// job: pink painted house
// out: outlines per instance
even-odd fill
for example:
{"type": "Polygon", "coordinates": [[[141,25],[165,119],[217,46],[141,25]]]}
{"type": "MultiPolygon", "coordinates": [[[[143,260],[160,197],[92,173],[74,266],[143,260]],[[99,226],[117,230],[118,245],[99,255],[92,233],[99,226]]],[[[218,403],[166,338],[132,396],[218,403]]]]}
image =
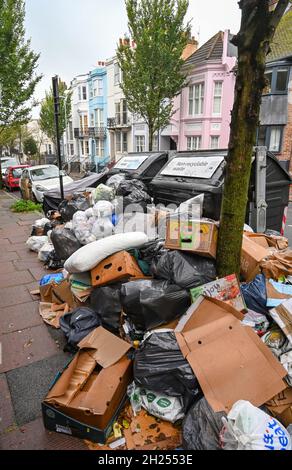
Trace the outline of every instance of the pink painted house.
{"type": "Polygon", "coordinates": [[[184,67],[188,77],[188,86],[183,89],[181,94],[175,98],[174,103],[175,114],[172,118],[171,123],[161,134],[162,140],[168,138],[176,145],[178,151],[205,149],[227,148],[229,140],[231,115],[234,99],[235,76],[233,70],[236,64],[237,56],[237,48],[230,43],[232,36],[229,31],[222,32],[220,31],[203,45],[186,60],[184,67]]]}

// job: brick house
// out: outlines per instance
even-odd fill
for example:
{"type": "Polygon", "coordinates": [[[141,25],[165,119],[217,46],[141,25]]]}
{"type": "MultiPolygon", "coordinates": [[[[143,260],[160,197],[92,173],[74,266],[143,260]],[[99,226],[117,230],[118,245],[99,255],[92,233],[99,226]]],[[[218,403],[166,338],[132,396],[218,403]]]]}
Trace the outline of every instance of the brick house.
{"type": "Polygon", "coordinates": [[[290,8],[283,17],[276,31],[271,50],[267,58],[267,64],[266,73],[267,85],[263,95],[260,116],[260,125],[258,133],[258,145],[266,145],[270,151],[276,154],[284,167],[292,173],[292,8],[290,8]]]}

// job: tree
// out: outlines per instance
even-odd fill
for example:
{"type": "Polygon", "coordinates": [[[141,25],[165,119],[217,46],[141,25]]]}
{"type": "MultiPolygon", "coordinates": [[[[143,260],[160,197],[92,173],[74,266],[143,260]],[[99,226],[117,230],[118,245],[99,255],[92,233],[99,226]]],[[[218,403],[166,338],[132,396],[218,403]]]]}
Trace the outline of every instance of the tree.
{"type": "Polygon", "coordinates": [[[124,41],[119,47],[117,53],[117,59],[123,75],[121,86],[125,96],[129,110],[143,118],[149,127],[149,150],[152,151],[153,136],[156,132],[169,124],[170,119],[174,112],[172,100],[181,90],[185,83],[185,76],[182,72],[183,61],[181,57],[190,35],[190,24],[184,25],[184,21],[188,8],[189,0],[125,0],[128,19],[128,25],[131,38],[135,45],[131,48],[130,39],[124,41]]]}
{"type": "Polygon", "coordinates": [[[33,156],[37,154],[38,152],[38,148],[37,143],[33,137],[32,136],[25,138],[23,145],[24,149],[24,153],[27,155],[33,156]]]}
{"type": "MultiPolygon", "coordinates": [[[[53,92],[52,87],[47,94],[41,105],[40,118],[40,127],[43,132],[53,141],[56,147],[57,141],[55,124],[54,109],[54,99],[53,92]]],[[[59,126],[60,135],[62,135],[66,129],[69,120],[71,115],[71,99],[72,93],[68,92],[66,83],[60,80],[59,81],[60,111],[59,126]]]]}
{"type": "Polygon", "coordinates": [[[266,85],[265,75],[266,59],[277,26],[287,7],[289,0],[279,0],[274,10],[270,9],[270,0],[240,0],[239,5],[242,11],[242,17],[240,31],[231,41],[238,47],[238,59],[234,106],[232,111],[231,130],[222,205],[217,257],[218,275],[224,276],[235,272],[239,274],[243,229],[245,220],[248,197],[248,189],[250,180],[253,150],[256,140],[256,134],[259,123],[259,116],[262,93],[266,85]]]}
{"type": "MultiPolygon", "coordinates": [[[[34,104],[31,100],[36,86],[42,77],[36,74],[36,69],[38,64],[39,54],[35,54],[31,49],[30,41],[25,39],[25,30],[24,26],[25,12],[24,0],[0,0],[0,137],[8,127],[12,127],[27,122],[31,109],[34,104]]],[[[0,189],[2,186],[1,161],[0,163],[0,189]]],[[[1,155],[1,145],[0,147],[0,157],[1,155]]]]}

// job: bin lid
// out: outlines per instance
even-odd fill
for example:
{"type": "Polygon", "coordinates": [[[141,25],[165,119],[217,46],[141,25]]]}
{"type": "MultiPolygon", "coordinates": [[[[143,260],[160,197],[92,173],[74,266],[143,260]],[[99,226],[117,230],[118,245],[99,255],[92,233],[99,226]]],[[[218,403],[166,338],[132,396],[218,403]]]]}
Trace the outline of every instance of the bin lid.
{"type": "Polygon", "coordinates": [[[181,156],[177,156],[168,163],[160,173],[163,176],[174,176],[192,178],[207,179],[211,179],[214,174],[218,168],[224,161],[224,156],[213,156],[209,157],[205,156],[191,156],[185,157],[181,156]]]}
{"type": "Polygon", "coordinates": [[[112,167],[110,171],[110,175],[121,173],[127,173],[134,177],[138,177],[142,176],[146,173],[148,174],[149,169],[153,168],[153,173],[152,178],[154,177],[164,164],[168,157],[167,152],[146,152],[144,153],[131,153],[123,157],[112,167]]]}

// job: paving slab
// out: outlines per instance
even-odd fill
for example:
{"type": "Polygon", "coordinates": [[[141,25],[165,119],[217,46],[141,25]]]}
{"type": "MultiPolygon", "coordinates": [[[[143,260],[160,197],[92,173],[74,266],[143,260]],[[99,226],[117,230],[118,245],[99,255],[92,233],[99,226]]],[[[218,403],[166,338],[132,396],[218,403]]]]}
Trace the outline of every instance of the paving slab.
{"type": "Polygon", "coordinates": [[[10,394],[10,392],[5,374],[1,374],[0,377],[0,434],[7,432],[11,432],[15,428],[16,424],[14,412],[10,394]]]}
{"type": "Polygon", "coordinates": [[[28,271],[18,271],[20,272],[4,273],[0,273],[0,283],[1,289],[3,289],[17,285],[24,285],[33,282],[33,278],[30,272],[28,271]]]}
{"type": "Polygon", "coordinates": [[[0,333],[5,334],[21,330],[35,326],[43,325],[43,321],[41,316],[39,314],[39,302],[35,301],[30,302],[19,305],[12,306],[4,308],[0,308],[0,333]]]}
{"type": "MultiPolygon", "coordinates": [[[[8,273],[15,272],[16,270],[16,268],[12,261],[8,261],[10,262],[1,262],[0,265],[0,274],[4,273],[8,273]]],[[[1,247],[1,242],[0,244],[0,249],[1,247]]]]}
{"type": "Polygon", "coordinates": [[[2,364],[0,364],[0,373],[9,371],[21,367],[26,366],[32,363],[54,355],[58,353],[59,349],[57,345],[48,333],[47,329],[45,325],[38,326],[21,330],[7,334],[3,334],[0,336],[0,340],[2,347],[2,364]]]}
{"type": "Polygon", "coordinates": [[[42,268],[40,263],[40,267],[34,267],[29,269],[30,272],[35,280],[38,281],[45,275],[50,273],[51,271],[46,270],[43,266],[42,268]]]}
{"type": "Polygon", "coordinates": [[[0,437],[0,448],[7,450],[71,450],[88,451],[88,449],[83,441],[73,437],[62,434],[50,432],[45,429],[41,418],[36,420],[23,426],[15,431],[0,437]]]}
{"type": "Polygon", "coordinates": [[[58,372],[62,371],[67,364],[74,357],[68,354],[61,353],[51,357],[24,367],[8,372],[6,375],[11,395],[17,425],[21,426],[34,420],[41,416],[41,403],[49,391],[50,387],[58,372]]]}
{"type": "Polygon", "coordinates": [[[3,289],[1,289],[1,308],[7,307],[8,306],[17,305],[22,303],[26,303],[30,301],[31,301],[31,297],[28,291],[25,286],[14,286],[16,287],[11,287],[3,289]]]}
{"type": "MultiPolygon", "coordinates": [[[[7,252],[3,250],[4,251],[0,252],[0,262],[3,261],[11,261],[19,259],[19,255],[15,252],[7,252]]],[[[0,245],[1,247],[1,243],[0,241],[0,245]]]]}

